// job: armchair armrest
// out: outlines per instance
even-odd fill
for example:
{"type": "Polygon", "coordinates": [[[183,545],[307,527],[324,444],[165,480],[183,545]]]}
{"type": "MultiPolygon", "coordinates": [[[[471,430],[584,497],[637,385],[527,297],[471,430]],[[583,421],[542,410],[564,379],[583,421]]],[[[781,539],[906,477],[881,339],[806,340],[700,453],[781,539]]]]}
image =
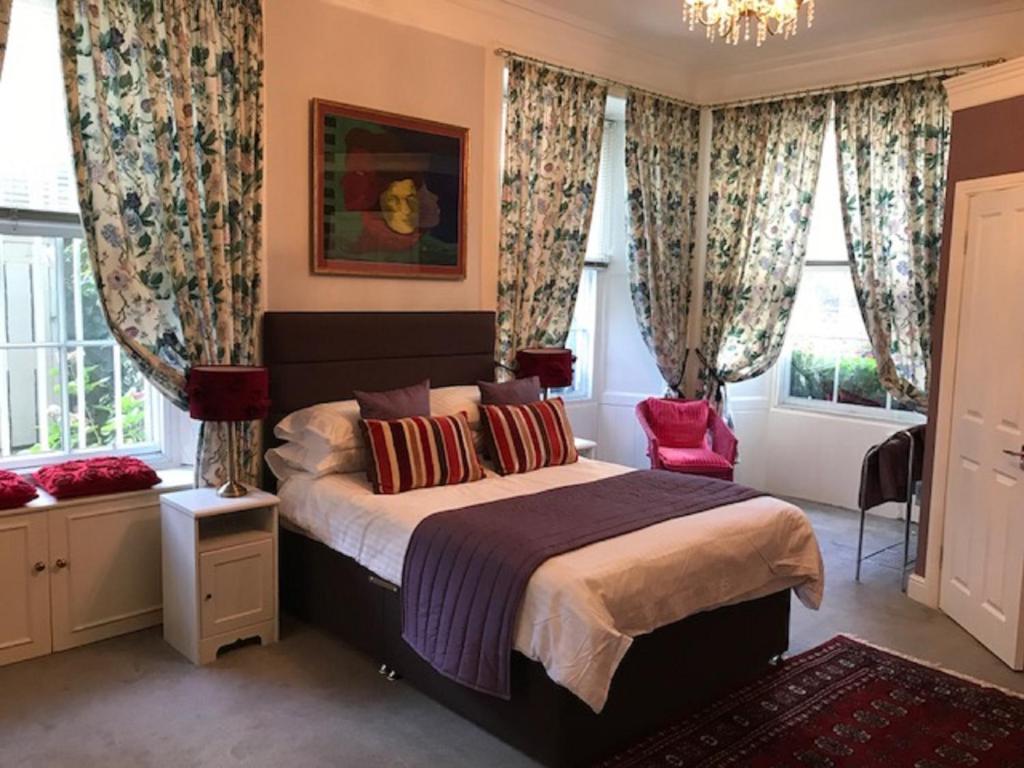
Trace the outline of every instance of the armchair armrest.
{"type": "Polygon", "coordinates": [[[738,452],[738,440],[725,421],[715,410],[711,409],[709,415],[709,424],[711,436],[712,450],[717,454],[727,460],[730,464],[735,465],[738,452]]]}
{"type": "Polygon", "coordinates": [[[651,462],[651,469],[662,469],[662,463],[658,452],[659,444],[658,439],[646,418],[643,411],[643,402],[636,406],[635,411],[638,421],[647,438],[648,443],[647,452],[651,462]]]}

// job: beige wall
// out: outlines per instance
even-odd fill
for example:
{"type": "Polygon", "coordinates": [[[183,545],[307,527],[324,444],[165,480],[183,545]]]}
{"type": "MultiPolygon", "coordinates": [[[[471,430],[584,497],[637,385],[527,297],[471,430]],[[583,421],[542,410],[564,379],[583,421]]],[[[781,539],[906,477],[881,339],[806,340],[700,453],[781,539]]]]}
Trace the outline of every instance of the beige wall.
{"type": "Polygon", "coordinates": [[[500,92],[500,67],[487,49],[315,0],[266,3],[265,221],[266,297],[268,310],[330,310],[473,309],[493,306],[496,268],[495,238],[483,244],[484,183],[496,184],[496,163],[485,164],[483,158],[497,156],[497,150],[485,141],[485,79],[490,72],[500,92]],[[380,279],[311,275],[310,270],[310,128],[309,103],[313,96],[468,127],[470,131],[467,274],[463,281],[380,279]]]}

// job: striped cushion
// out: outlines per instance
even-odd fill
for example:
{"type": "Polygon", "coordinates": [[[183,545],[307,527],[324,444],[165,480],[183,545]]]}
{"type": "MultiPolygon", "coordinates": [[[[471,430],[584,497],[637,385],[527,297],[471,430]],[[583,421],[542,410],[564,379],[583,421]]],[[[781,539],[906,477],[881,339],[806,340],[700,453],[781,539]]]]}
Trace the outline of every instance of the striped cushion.
{"type": "Polygon", "coordinates": [[[415,417],[391,420],[368,419],[363,421],[370,457],[368,464],[368,474],[376,494],[394,494],[418,488],[470,482],[482,479],[484,474],[475,450],[466,414],[462,412],[451,416],[415,417]]]}
{"type": "Polygon", "coordinates": [[[499,472],[504,475],[528,472],[544,467],[575,463],[578,459],[573,433],[561,397],[527,404],[515,405],[482,405],[483,419],[488,437],[491,455],[499,472]]]}

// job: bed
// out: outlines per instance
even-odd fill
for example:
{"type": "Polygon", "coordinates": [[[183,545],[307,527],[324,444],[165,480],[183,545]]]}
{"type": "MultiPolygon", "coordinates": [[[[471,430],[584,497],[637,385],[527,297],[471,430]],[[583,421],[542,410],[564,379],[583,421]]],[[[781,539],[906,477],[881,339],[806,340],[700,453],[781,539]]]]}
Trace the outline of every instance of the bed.
{"type": "MultiPolygon", "coordinates": [[[[392,497],[374,497],[360,476],[295,477],[282,486],[281,603],[285,611],[332,631],[428,695],[545,764],[553,766],[586,765],[752,677],[787,649],[791,589],[803,590],[805,603],[820,600],[820,580],[805,553],[818,550],[815,542],[791,546],[778,526],[754,529],[749,520],[789,519],[797,533],[806,536],[798,510],[766,496],[696,516],[673,528],[665,523],[551,559],[535,572],[521,610],[512,663],[511,699],[505,700],[466,688],[437,673],[401,640],[400,574],[403,549],[418,520],[433,512],[479,501],[609,476],[626,470],[600,462],[584,462],[508,478],[491,477],[468,486],[428,489],[392,497]],[[664,609],[643,611],[645,583],[656,576],[659,567],[686,576],[668,595],[671,610],[688,617],[664,624],[664,609]],[[605,622],[587,615],[584,632],[551,628],[554,616],[607,613],[605,622]],[[599,673],[580,675],[567,655],[573,645],[583,647],[599,673]],[[736,547],[704,552],[731,535],[743,536],[746,561],[737,560],[736,547]],[[594,596],[615,593],[594,610],[584,604],[594,596]],[[576,575],[590,590],[563,587],[576,575]],[[620,560],[624,551],[635,553],[628,567],[620,560]],[[688,539],[698,543],[679,555],[688,539]]],[[[438,313],[268,313],[264,319],[264,357],[271,379],[271,416],[266,423],[266,444],[274,444],[273,426],[288,413],[316,403],[350,398],[354,389],[386,389],[428,377],[436,388],[493,379],[494,315],[488,312],[438,313]]]]}

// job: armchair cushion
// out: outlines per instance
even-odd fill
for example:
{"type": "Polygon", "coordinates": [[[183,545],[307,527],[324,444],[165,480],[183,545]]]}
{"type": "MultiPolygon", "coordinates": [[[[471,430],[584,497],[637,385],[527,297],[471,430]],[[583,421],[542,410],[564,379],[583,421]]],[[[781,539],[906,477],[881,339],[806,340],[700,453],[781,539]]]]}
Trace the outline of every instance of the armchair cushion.
{"type": "Polygon", "coordinates": [[[671,448],[682,448],[699,449],[708,447],[707,436],[709,420],[709,407],[706,400],[689,401],[651,398],[646,402],[650,424],[660,446],[671,448]]]}
{"type": "Polygon", "coordinates": [[[732,463],[708,448],[683,448],[661,447],[658,451],[658,455],[664,468],[670,470],[680,471],[691,474],[719,474],[723,472],[732,470],[732,463]]]}

